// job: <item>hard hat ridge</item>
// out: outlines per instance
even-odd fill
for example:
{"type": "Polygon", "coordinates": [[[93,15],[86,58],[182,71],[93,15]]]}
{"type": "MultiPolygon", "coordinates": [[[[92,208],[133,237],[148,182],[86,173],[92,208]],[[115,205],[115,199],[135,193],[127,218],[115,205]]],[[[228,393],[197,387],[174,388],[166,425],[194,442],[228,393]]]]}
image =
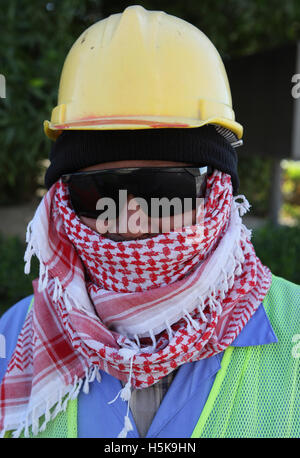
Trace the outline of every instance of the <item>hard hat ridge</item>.
{"type": "Polygon", "coordinates": [[[65,61],[60,81],[58,103],[52,112],[51,121],[45,121],[44,126],[46,134],[54,140],[65,130],[112,130],[172,128],[192,128],[212,124],[218,125],[232,132],[235,141],[242,137],[242,126],[235,121],[230,89],[224,65],[218,52],[210,40],[196,27],[181,19],[161,11],[149,11],[138,5],[126,7],[123,13],[114,14],[90,26],[76,41],[70,50],[65,61]]]}

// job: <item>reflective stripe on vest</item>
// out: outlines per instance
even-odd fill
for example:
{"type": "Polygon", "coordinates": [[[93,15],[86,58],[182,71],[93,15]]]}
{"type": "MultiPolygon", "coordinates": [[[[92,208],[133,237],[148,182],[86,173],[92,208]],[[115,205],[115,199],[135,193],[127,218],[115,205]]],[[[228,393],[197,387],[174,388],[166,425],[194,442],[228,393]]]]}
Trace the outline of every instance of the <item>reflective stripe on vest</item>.
{"type": "Polygon", "coordinates": [[[266,312],[276,335],[278,339],[278,343],[246,347],[228,347],[223,356],[221,366],[200,417],[193,432],[191,437],[224,438],[255,438],[300,437],[300,360],[293,348],[295,344],[294,336],[300,335],[300,287],[273,275],[272,285],[263,302],[266,312]]]}

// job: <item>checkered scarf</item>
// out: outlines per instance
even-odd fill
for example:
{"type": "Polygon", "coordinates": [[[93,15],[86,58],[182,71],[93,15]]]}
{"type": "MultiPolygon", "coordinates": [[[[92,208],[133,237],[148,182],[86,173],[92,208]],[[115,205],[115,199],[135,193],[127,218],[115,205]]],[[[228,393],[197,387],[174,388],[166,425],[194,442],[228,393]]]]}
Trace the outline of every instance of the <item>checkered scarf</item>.
{"type": "MultiPolygon", "coordinates": [[[[29,272],[31,255],[35,254],[40,262],[39,280],[34,282],[34,305],[28,314],[1,386],[0,415],[0,431],[14,430],[14,436],[19,437],[22,432],[27,436],[30,426],[34,435],[44,430],[48,422],[67,406],[68,400],[76,398],[81,389],[87,394],[89,383],[96,378],[101,382],[100,369],[127,383],[117,395],[124,400],[130,401],[131,387],[140,388],[150,386],[183,364],[212,356],[222,351],[231,344],[260,305],[271,284],[271,272],[259,260],[250,241],[251,232],[242,224],[241,217],[250,206],[243,195],[233,198],[230,176],[218,171],[208,178],[205,200],[204,232],[200,238],[197,225],[177,231],[161,234],[151,239],[117,242],[109,240],[83,224],[75,214],[70,203],[67,189],[59,180],[46,194],[28,228],[25,272],[29,272]]],[[[132,428],[128,416],[129,403],[121,438],[132,428]]]]}

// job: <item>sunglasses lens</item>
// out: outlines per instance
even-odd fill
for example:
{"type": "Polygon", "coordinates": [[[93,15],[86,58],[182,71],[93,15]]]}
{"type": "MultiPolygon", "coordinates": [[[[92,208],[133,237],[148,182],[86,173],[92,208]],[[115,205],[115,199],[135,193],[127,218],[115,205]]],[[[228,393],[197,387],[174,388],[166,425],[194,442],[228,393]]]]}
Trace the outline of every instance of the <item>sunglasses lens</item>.
{"type": "Polygon", "coordinates": [[[143,185],[140,193],[147,203],[149,216],[154,217],[174,216],[196,208],[196,197],[202,197],[204,187],[205,190],[205,176],[200,176],[201,182],[201,187],[197,196],[197,185],[195,177],[185,171],[180,172],[169,173],[161,172],[157,172],[154,174],[143,174],[143,185]]]}
{"type": "MultiPolygon", "coordinates": [[[[120,190],[143,201],[147,205],[141,205],[142,210],[147,210],[148,216],[158,218],[166,216],[173,216],[196,208],[196,198],[204,197],[206,186],[206,174],[191,173],[185,169],[178,169],[168,172],[161,169],[156,170],[152,169],[141,168],[133,171],[129,169],[118,169],[119,171],[72,174],[65,177],[64,181],[68,183],[72,206],[78,215],[96,218],[106,211],[109,204],[113,202],[116,209],[115,215],[117,218],[127,202],[126,198],[120,199],[120,190]]],[[[195,168],[194,172],[200,170],[195,168]]]]}
{"type": "MultiPolygon", "coordinates": [[[[108,205],[108,198],[113,200],[113,202],[118,206],[118,188],[116,184],[116,177],[112,176],[105,180],[99,179],[95,176],[91,175],[78,175],[77,177],[73,176],[69,184],[70,199],[75,212],[81,216],[85,216],[93,218],[96,218],[106,210],[105,205],[99,206],[99,200],[105,198],[108,205]]],[[[105,200],[101,202],[105,202],[105,200]]]]}

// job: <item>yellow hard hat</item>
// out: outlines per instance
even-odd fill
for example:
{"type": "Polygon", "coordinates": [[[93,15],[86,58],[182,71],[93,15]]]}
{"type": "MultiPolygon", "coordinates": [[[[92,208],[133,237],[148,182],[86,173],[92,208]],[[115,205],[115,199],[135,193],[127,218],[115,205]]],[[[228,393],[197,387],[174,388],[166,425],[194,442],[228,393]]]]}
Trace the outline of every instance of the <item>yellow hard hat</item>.
{"type": "Polygon", "coordinates": [[[232,142],[242,137],[243,129],[235,120],[227,74],[220,56],[213,44],[199,29],[184,20],[160,11],[149,11],[140,6],[128,6],[123,13],[114,14],[90,26],[75,42],[69,52],[64,64],[59,86],[58,105],[52,110],[51,121],[44,121],[45,134],[53,140],[64,130],[101,130],[160,128],[181,128],[198,127],[208,124],[213,124],[224,132],[229,132],[232,142]]]}

